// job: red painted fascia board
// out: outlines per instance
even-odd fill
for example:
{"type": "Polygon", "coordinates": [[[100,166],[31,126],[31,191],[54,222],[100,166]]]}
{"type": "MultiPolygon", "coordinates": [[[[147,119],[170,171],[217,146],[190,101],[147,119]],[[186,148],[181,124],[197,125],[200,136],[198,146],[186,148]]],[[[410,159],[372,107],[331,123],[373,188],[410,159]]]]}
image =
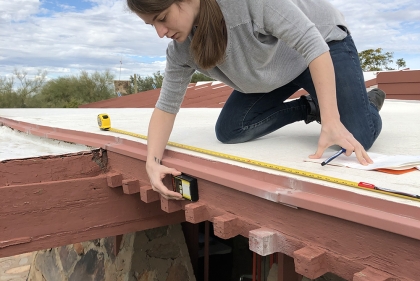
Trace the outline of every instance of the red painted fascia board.
{"type": "Polygon", "coordinates": [[[380,72],[377,77],[378,83],[378,87],[385,91],[387,94],[387,99],[415,100],[420,100],[420,70],[415,71],[408,71],[386,72],[380,72]]]}
{"type": "Polygon", "coordinates": [[[411,70],[409,71],[401,71],[383,72],[379,72],[377,76],[377,82],[381,84],[385,84],[406,83],[420,83],[420,70],[411,70]]]}
{"type": "Polygon", "coordinates": [[[373,87],[371,86],[377,85],[378,81],[377,83],[377,78],[375,78],[365,81],[365,84],[366,88],[373,87]]]}
{"type": "Polygon", "coordinates": [[[165,153],[164,164],[200,178],[258,197],[292,207],[301,208],[373,227],[417,239],[420,239],[420,214],[417,207],[397,203],[344,190],[329,187],[322,185],[273,174],[262,172],[196,157],[172,151],[165,153]],[[294,189],[288,188],[290,184],[294,189]]]}
{"type": "MultiPolygon", "coordinates": [[[[418,207],[390,201],[379,198],[340,189],[333,188],[322,185],[288,177],[287,175],[277,175],[206,159],[169,150],[166,150],[163,164],[170,166],[201,179],[218,184],[261,198],[296,208],[301,208],[366,225],[420,240],[420,214],[418,207]]],[[[147,149],[145,144],[116,137],[84,132],[41,126],[0,117],[0,123],[9,127],[26,133],[44,137],[102,148],[143,161],[146,161],[147,149]]]]}

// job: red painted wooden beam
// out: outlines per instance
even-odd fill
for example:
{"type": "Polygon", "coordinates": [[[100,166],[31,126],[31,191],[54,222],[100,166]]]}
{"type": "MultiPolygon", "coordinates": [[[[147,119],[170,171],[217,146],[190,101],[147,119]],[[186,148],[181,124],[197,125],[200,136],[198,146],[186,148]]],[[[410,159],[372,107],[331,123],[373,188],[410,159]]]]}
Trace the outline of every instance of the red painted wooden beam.
{"type": "Polygon", "coordinates": [[[192,203],[185,206],[185,213],[186,221],[196,224],[201,222],[208,221],[212,218],[211,217],[209,211],[206,206],[206,205],[200,202],[195,202],[197,203],[192,203]]]}
{"type": "MultiPolygon", "coordinates": [[[[255,247],[261,253],[280,252],[292,257],[294,252],[306,247],[326,250],[325,258],[332,272],[350,281],[366,268],[375,268],[378,272],[387,272],[401,281],[417,280],[420,275],[420,269],[407,261],[420,261],[420,214],[417,207],[334,188],[323,185],[210,160],[167,150],[162,163],[186,173],[190,174],[198,179],[200,202],[205,205],[211,220],[223,214],[234,214],[245,227],[238,234],[250,237],[250,247],[267,245],[269,250],[260,247],[255,247]],[[254,231],[249,232],[250,227],[257,225],[261,228],[259,234],[254,231]],[[263,242],[266,237],[271,243],[263,242]],[[267,234],[262,233],[263,229],[267,230],[267,234]]],[[[63,140],[95,143],[107,150],[108,163],[106,167],[123,172],[123,178],[134,178],[147,183],[147,174],[145,169],[146,147],[144,144],[110,136],[103,136],[87,133],[59,130],[53,134],[63,140]]],[[[98,224],[88,227],[88,231],[70,232],[81,241],[95,232],[100,237],[122,234],[130,229],[140,230],[141,227],[153,227],[153,221],[156,225],[163,222],[160,219],[179,213],[164,213],[166,216],[155,215],[154,219],[145,223],[149,217],[146,214],[152,214],[146,207],[135,205],[122,221],[119,212],[125,208],[115,208],[119,211],[115,213],[109,213],[112,202],[104,200],[106,195],[102,195],[92,204],[106,201],[106,226],[115,226],[111,234],[98,224]],[[143,217],[137,219],[142,221],[136,229],[128,218],[140,212],[143,217]],[[121,233],[116,233],[117,228],[121,233]]],[[[87,213],[66,207],[66,210],[57,214],[60,218],[69,217],[71,223],[85,223],[87,213]]],[[[106,190],[123,196],[126,206],[128,198],[133,198],[138,205],[138,196],[124,196],[121,189],[112,189],[107,186],[106,178],[102,180],[106,190]]],[[[17,128],[42,134],[35,125],[17,123],[17,128]]],[[[59,195],[70,194],[74,200],[74,194],[81,191],[72,186],[59,195]]],[[[15,194],[0,194],[1,198],[9,198],[4,201],[12,202],[15,194]]],[[[147,207],[154,206],[161,212],[160,201],[147,204],[147,207]]],[[[10,230],[4,227],[3,220],[0,221],[0,235],[10,230]]],[[[74,205],[90,203],[82,199],[70,201],[74,205]]],[[[27,216],[16,216],[13,223],[24,221],[27,216]]],[[[29,236],[22,231],[12,238],[24,238],[29,236]]],[[[82,189],[83,198],[90,198],[97,193],[88,194],[82,189]]],[[[55,239],[69,231],[52,233],[55,239]]],[[[58,207],[63,201],[66,204],[67,197],[55,203],[58,207]]],[[[84,211],[95,212],[98,208],[86,208],[84,211]]],[[[39,222],[41,218],[31,213],[31,219],[35,217],[39,222]]],[[[11,237],[4,237],[1,241],[10,241],[11,237]]],[[[55,214],[60,210],[50,206],[55,214]]],[[[100,219],[100,214],[88,215],[100,219]]],[[[44,224],[51,221],[49,217],[43,221],[44,224]]],[[[8,226],[12,225],[12,221],[8,221],[8,226]]],[[[47,242],[45,248],[51,247],[47,242]]],[[[174,223],[173,219],[166,223],[174,223]]],[[[1,122],[6,121],[0,117],[1,122]]]]}
{"type": "Polygon", "coordinates": [[[301,249],[306,245],[299,240],[295,238],[291,235],[284,234],[272,229],[262,227],[264,228],[257,229],[249,231],[249,240],[250,250],[257,253],[262,256],[265,256],[280,252],[285,254],[289,256],[293,256],[295,249],[301,249]]]}
{"type": "Polygon", "coordinates": [[[169,214],[162,211],[159,202],[147,204],[142,202],[136,195],[124,195],[121,189],[113,189],[108,187],[107,174],[94,177],[69,180],[35,183],[24,185],[6,186],[0,187],[0,198],[5,199],[0,210],[0,257],[10,256],[22,253],[54,247],[105,237],[112,236],[181,222],[185,220],[183,211],[169,214]]]}
{"type": "Polygon", "coordinates": [[[68,180],[76,178],[97,176],[106,172],[107,166],[107,158],[101,149],[92,151],[53,156],[49,155],[35,158],[25,159],[6,160],[0,162],[0,187],[53,181],[68,180]]]}
{"type": "Polygon", "coordinates": [[[166,212],[169,213],[178,212],[176,211],[181,211],[186,204],[188,204],[188,201],[182,200],[169,200],[161,196],[160,199],[161,205],[161,209],[166,212]]]}
{"type": "Polygon", "coordinates": [[[150,185],[145,185],[140,187],[140,197],[143,202],[148,203],[149,203],[161,200],[158,192],[154,191],[150,185]]]}
{"type": "Polygon", "coordinates": [[[140,181],[136,179],[124,179],[126,180],[122,180],[123,192],[126,194],[135,194],[140,192],[140,181]]]}
{"type": "Polygon", "coordinates": [[[112,188],[121,187],[122,185],[123,178],[121,173],[112,172],[107,174],[107,182],[108,186],[112,188]]]}
{"type": "Polygon", "coordinates": [[[326,254],[325,251],[316,248],[310,247],[305,247],[294,252],[294,260],[296,272],[309,278],[314,279],[319,277],[330,271],[326,258],[326,254]]]}
{"type": "Polygon", "coordinates": [[[224,215],[216,217],[213,220],[214,234],[219,237],[224,239],[228,239],[236,236],[240,234],[241,232],[239,221],[238,217],[235,216],[231,214],[224,214],[224,215]]]}

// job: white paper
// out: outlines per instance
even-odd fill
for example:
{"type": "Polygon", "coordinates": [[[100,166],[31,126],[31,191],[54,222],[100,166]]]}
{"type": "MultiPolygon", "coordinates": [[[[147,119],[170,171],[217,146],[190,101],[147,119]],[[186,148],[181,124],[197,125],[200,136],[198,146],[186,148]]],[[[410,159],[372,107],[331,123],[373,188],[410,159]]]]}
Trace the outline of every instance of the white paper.
{"type": "MultiPolygon", "coordinates": [[[[411,155],[386,155],[375,153],[368,153],[374,163],[366,166],[361,165],[357,159],[355,153],[347,157],[344,153],[334,159],[326,165],[331,165],[340,166],[363,170],[373,170],[383,168],[395,170],[403,170],[412,168],[416,168],[420,170],[420,155],[415,156],[411,155]]],[[[322,158],[318,159],[312,159],[308,158],[303,161],[310,162],[321,163],[337,152],[325,152],[322,158]]]]}

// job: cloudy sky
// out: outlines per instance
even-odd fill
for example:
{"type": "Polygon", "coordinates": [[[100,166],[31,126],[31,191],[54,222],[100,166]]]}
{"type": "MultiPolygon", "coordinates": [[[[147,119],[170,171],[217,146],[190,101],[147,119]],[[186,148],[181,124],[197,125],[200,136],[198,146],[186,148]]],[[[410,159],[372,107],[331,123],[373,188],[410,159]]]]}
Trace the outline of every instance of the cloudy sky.
{"type": "MultiPolygon", "coordinates": [[[[157,71],[164,71],[166,46],[170,39],[160,39],[151,26],[145,24],[136,16],[128,11],[124,0],[0,0],[0,77],[8,76],[16,69],[26,71],[30,74],[34,74],[39,70],[47,70],[49,78],[77,74],[82,70],[91,71],[102,71],[109,69],[117,79],[128,79],[131,74],[150,75],[157,71]]],[[[394,59],[404,58],[409,68],[420,69],[420,0],[329,0],[344,14],[346,18],[359,51],[374,48],[382,48],[386,51],[394,52],[394,59]]]]}

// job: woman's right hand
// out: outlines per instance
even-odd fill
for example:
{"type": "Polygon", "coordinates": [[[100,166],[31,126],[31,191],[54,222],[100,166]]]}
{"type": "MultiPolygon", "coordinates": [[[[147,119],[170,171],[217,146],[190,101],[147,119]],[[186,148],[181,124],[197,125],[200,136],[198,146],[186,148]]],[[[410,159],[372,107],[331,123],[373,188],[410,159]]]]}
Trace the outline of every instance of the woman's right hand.
{"type": "Polygon", "coordinates": [[[167,167],[156,162],[152,160],[146,162],[146,170],[150,180],[151,185],[153,190],[161,194],[164,198],[169,199],[182,200],[183,198],[181,194],[170,190],[163,184],[162,179],[167,175],[172,175],[176,176],[181,174],[181,172],[176,170],[177,169],[167,167]]]}

